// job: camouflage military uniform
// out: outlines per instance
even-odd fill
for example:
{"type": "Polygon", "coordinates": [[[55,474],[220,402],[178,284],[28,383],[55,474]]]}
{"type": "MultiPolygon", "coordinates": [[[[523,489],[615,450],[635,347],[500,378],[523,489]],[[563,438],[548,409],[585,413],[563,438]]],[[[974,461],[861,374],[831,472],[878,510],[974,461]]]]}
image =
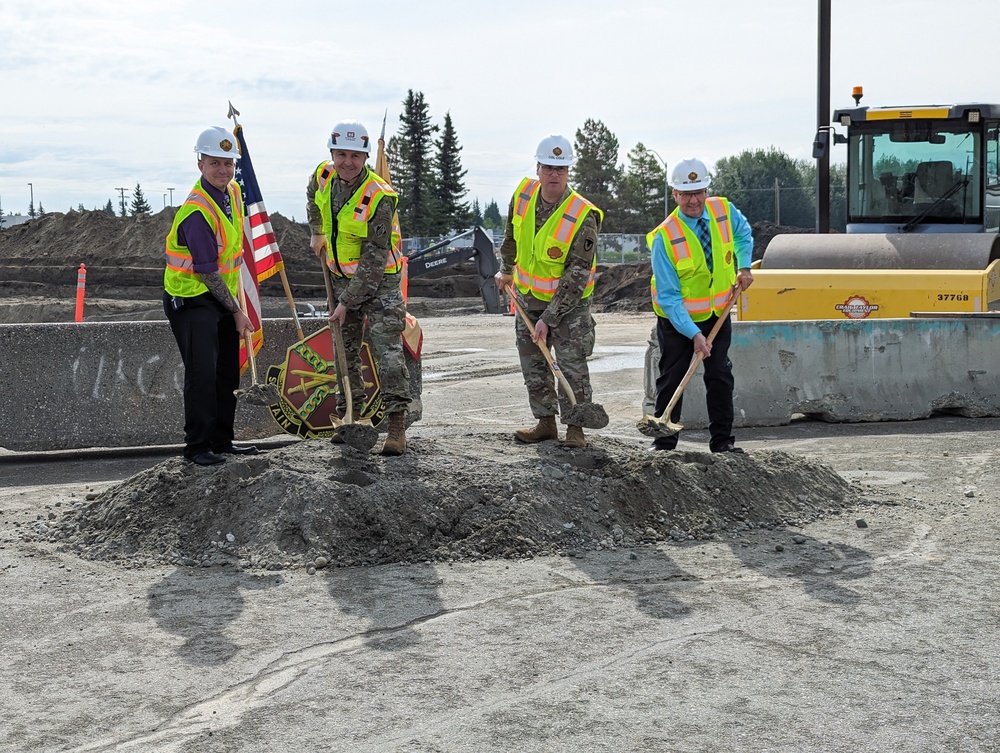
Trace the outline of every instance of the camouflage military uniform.
{"type": "MultiPolygon", "coordinates": [[[[331,275],[335,299],[346,306],[348,311],[343,328],[345,351],[350,369],[350,382],[353,396],[362,394],[363,388],[360,370],[360,349],[364,324],[367,316],[369,331],[368,341],[377,364],[383,401],[388,414],[405,411],[410,403],[409,381],[401,337],[405,324],[406,310],[402,295],[400,274],[385,274],[385,267],[391,248],[393,202],[383,198],[369,219],[369,235],[363,242],[356,273],[351,278],[331,275]]],[[[336,178],[331,189],[331,210],[334,218],[350,199],[367,176],[367,169],[348,185],[336,178]]],[[[322,218],[314,200],[318,184],[315,172],[310,179],[307,190],[307,215],[313,235],[323,235],[322,218]]]]}
{"type": "MultiPolygon", "coordinates": [[[[578,402],[592,402],[592,394],[587,359],[592,354],[595,343],[595,322],[591,313],[591,298],[580,298],[589,281],[600,225],[596,212],[590,212],[573,239],[558,288],[550,301],[541,300],[530,294],[518,294],[518,300],[534,321],[540,317],[548,326],[548,345],[554,346],[556,359],[578,402]]],[[[515,327],[517,347],[532,414],[536,418],[566,414],[571,407],[569,400],[556,384],[550,368],[522,318],[517,315],[515,327]]],[[[517,248],[511,218],[514,214],[513,198],[507,216],[506,236],[500,250],[504,272],[509,273],[514,269],[517,248]]],[[[569,187],[555,204],[547,204],[539,194],[536,207],[536,231],[542,227],[552,214],[573,192],[569,187]]]]}

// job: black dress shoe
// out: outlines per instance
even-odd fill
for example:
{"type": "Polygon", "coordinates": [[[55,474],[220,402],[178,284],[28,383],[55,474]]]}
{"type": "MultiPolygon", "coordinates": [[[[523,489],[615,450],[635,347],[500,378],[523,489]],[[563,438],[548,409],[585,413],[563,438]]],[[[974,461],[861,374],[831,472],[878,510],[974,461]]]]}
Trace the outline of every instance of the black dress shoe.
{"type": "Polygon", "coordinates": [[[676,440],[671,441],[671,438],[661,437],[657,437],[653,441],[648,449],[651,451],[670,451],[676,449],[676,440]]]}
{"type": "Polygon", "coordinates": [[[227,447],[214,450],[215,453],[222,454],[245,455],[255,455],[259,453],[258,447],[251,445],[237,445],[233,444],[227,447]]]}
{"type": "Polygon", "coordinates": [[[226,459],[218,454],[209,450],[205,450],[190,457],[185,458],[189,461],[201,466],[211,466],[225,463],[226,459]]]}

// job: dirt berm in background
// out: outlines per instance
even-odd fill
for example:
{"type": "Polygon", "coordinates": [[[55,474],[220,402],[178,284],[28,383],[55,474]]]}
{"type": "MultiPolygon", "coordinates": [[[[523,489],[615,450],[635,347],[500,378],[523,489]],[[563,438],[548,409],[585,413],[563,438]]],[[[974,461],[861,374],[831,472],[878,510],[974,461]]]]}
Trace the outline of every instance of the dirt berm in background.
{"type": "MultiPolygon", "coordinates": [[[[87,303],[84,317],[87,321],[164,318],[157,305],[162,291],[163,245],[177,208],[167,208],[155,214],[121,218],[99,211],[53,213],[0,231],[0,292],[9,305],[0,305],[0,323],[71,321],[80,263],[86,266],[87,303]]],[[[271,220],[294,300],[322,300],[325,293],[317,262],[309,246],[309,226],[274,213],[271,220]]],[[[595,311],[648,311],[651,265],[647,262],[599,265],[593,304],[595,311]]],[[[409,280],[409,295],[414,298],[450,299],[479,297],[479,282],[473,264],[461,264],[409,280]]],[[[754,224],[755,258],[759,258],[770,239],[779,232],[811,232],[801,228],[786,228],[767,223],[754,224]]],[[[261,296],[279,299],[284,295],[279,276],[263,282],[261,296]]],[[[280,300],[264,315],[283,316],[280,300]]]]}

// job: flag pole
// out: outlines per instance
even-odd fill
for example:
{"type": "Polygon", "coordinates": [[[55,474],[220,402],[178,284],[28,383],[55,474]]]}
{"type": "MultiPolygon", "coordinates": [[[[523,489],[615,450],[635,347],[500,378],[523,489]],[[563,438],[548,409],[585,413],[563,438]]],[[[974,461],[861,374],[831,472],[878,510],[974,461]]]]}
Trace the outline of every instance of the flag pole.
{"type": "MultiPolygon", "coordinates": [[[[306,339],[300,322],[288,280],[283,265],[278,269],[282,284],[290,309],[299,340],[300,341],[306,339]]],[[[234,123],[234,129],[241,128],[236,117],[241,113],[228,101],[229,110],[227,117],[232,119],[234,123]]]]}

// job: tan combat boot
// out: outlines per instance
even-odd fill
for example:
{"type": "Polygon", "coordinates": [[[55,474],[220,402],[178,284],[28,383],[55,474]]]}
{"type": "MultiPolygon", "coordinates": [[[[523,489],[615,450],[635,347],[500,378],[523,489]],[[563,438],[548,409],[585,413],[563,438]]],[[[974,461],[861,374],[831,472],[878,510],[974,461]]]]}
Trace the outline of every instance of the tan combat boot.
{"type": "Polygon", "coordinates": [[[582,427],[568,424],[565,438],[560,444],[570,447],[583,448],[587,448],[587,442],[582,427]]]}
{"type": "Polygon", "coordinates": [[[516,430],[514,435],[516,441],[528,444],[536,443],[550,439],[558,439],[558,433],[555,416],[546,416],[539,419],[537,426],[531,429],[527,429],[516,430]]]}
{"type": "Polygon", "coordinates": [[[405,413],[401,411],[389,415],[388,434],[384,442],[381,454],[385,456],[398,456],[406,453],[405,418],[405,413]]]}

